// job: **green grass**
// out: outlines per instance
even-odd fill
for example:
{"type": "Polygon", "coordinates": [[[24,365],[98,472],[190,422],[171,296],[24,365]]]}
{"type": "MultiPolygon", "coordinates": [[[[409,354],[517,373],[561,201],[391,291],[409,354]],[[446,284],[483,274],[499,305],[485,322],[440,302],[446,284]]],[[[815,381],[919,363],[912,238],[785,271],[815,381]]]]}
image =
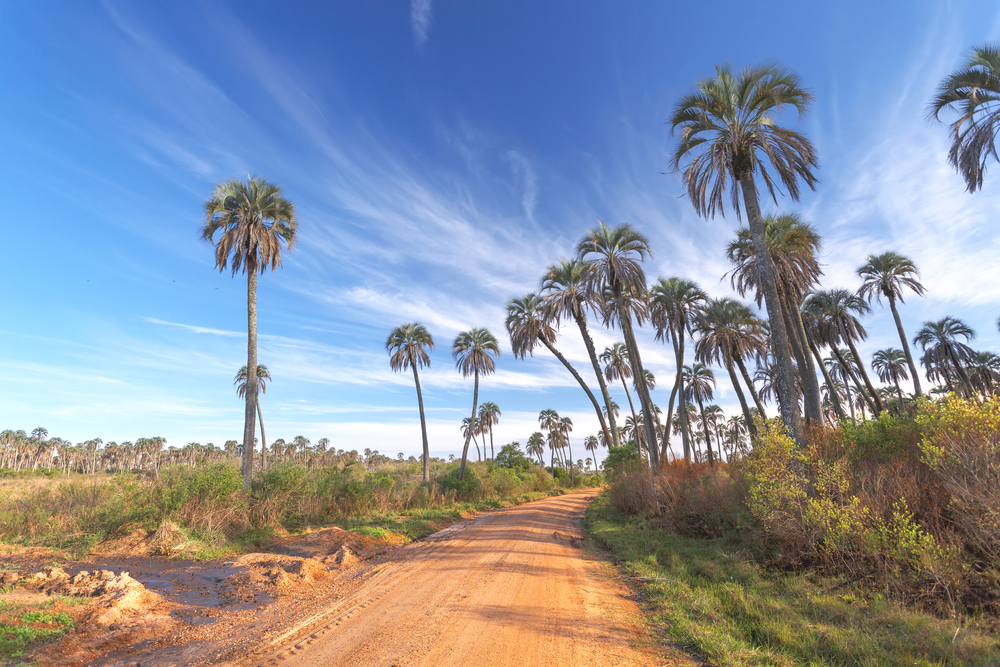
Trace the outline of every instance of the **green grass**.
{"type": "Polygon", "coordinates": [[[663,633],[666,641],[681,645],[725,667],[821,667],[946,666],[950,667],[1000,665],[1000,642],[973,618],[944,620],[922,612],[904,607],[877,594],[840,585],[842,580],[823,578],[810,571],[788,573],[768,571],[740,556],[738,547],[726,541],[684,538],[660,527],[652,520],[618,513],[603,494],[588,509],[586,523],[592,538],[615,554],[630,577],[653,577],[661,580],[636,581],[655,627],[663,633]]]}
{"type": "Polygon", "coordinates": [[[40,643],[58,639],[74,627],[74,623],[67,611],[52,613],[40,609],[32,611],[22,611],[23,608],[46,606],[51,606],[56,600],[46,601],[42,603],[17,605],[18,611],[10,613],[14,605],[7,604],[0,611],[5,612],[0,623],[0,660],[8,660],[22,657],[27,650],[40,643]]]}

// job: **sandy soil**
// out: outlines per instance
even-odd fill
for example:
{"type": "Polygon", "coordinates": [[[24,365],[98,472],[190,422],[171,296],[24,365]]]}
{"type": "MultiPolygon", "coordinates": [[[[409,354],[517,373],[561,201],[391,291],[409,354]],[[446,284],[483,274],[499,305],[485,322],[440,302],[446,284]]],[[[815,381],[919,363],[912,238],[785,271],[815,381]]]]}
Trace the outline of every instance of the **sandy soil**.
{"type": "Polygon", "coordinates": [[[170,536],[135,533],[83,562],[64,562],[45,550],[0,548],[0,560],[24,579],[12,595],[56,595],[93,596],[92,604],[71,607],[78,628],[62,640],[27,656],[41,665],[260,665],[445,666],[449,665],[626,666],[692,665],[701,664],[650,635],[630,589],[615,577],[615,570],[584,542],[580,519],[595,490],[584,490],[498,511],[481,514],[404,547],[388,547],[333,527],[273,543],[267,551],[220,562],[192,562],[148,554],[170,552],[170,536]]]}
{"type": "Polygon", "coordinates": [[[327,622],[310,627],[310,633],[266,657],[240,660],[236,664],[302,667],[309,665],[412,666],[478,665],[483,666],[645,666],[695,663],[681,653],[666,655],[663,645],[651,638],[628,588],[613,580],[608,567],[585,546],[580,521],[587,503],[597,495],[593,490],[584,490],[488,514],[451,527],[385,557],[358,588],[337,603],[327,622]]]}

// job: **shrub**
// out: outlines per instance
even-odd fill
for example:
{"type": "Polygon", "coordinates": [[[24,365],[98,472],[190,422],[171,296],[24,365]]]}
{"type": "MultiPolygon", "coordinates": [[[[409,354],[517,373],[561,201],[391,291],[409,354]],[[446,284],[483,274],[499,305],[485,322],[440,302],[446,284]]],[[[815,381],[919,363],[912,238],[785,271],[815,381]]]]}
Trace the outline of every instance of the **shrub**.
{"type": "Polygon", "coordinates": [[[1000,563],[1000,399],[995,398],[982,405],[952,396],[939,403],[929,404],[917,417],[916,421],[924,431],[920,445],[924,460],[951,497],[951,516],[976,554],[988,563],[1000,563]]]}

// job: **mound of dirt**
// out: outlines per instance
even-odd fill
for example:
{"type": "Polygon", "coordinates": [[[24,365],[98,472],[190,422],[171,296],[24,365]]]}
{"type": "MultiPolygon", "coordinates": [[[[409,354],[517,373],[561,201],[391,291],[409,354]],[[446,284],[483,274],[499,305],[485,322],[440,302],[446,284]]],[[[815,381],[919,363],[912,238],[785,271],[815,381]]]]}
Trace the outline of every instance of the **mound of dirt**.
{"type": "Polygon", "coordinates": [[[190,546],[190,541],[181,527],[173,521],[167,520],[161,523],[151,538],[150,553],[157,555],[171,556],[182,552],[190,546]]]}
{"type": "Polygon", "coordinates": [[[146,589],[144,585],[132,578],[128,572],[115,573],[106,569],[94,572],[82,571],[72,577],[58,566],[48,567],[28,578],[24,588],[42,591],[50,595],[57,594],[78,597],[90,597],[95,598],[93,609],[85,620],[89,622],[104,626],[119,622],[125,614],[132,612],[146,612],[163,601],[159,595],[146,589]]]}
{"type": "Polygon", "coordinates": [[[218,587],[220,597],[235,601],[241,601],[251,596],[253,591],[265,591],[273,597],[298,587],[328,577],[329,568],[318,560],[277,554],[252,553],[240,557],[231,564],[239,570],[221,582],[218,587]]]}
{"type": "Polygon", "coordinates": [[[328,564],[332,562],[340,564],[338,555],[345,546],[355,553],[359,552],[363,547],[357,535],[336,527],[330,527],[303,535],[289,537],[281,540],[272,545],[271,550],[277,553],[304,558],[315,559],[328,564]]]}

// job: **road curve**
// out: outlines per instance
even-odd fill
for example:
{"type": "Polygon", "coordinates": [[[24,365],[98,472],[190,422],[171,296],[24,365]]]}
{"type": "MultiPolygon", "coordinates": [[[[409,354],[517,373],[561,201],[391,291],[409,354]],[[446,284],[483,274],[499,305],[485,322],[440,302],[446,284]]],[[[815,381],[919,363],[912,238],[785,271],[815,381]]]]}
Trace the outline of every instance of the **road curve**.
{"type": "Polygon", "coordinates": [[[637,605],[627,597],[627,589],[613,581],[600,560],[583,552],[580,520],[587,503],[597,495],[595,490],[583,490],[478,516],[400,549],[371,571],[326,624],[301,641],[256,663],[262,665],[289,667],[348,665],[359,667],[462,666],[658,666],[667,661],[649,639],[637,605]]]}

